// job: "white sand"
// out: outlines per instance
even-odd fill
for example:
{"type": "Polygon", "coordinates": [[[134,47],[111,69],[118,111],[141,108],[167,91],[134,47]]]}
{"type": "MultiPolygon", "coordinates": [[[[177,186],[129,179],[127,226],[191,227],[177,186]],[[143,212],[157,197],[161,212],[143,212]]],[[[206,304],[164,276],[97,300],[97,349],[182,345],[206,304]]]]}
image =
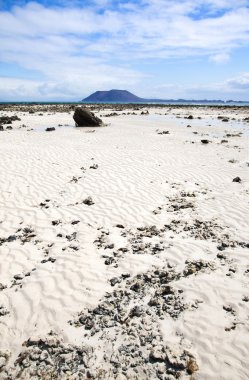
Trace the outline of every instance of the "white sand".
{"type": "MultiPolygon", "coordinates": [[[[183,302],[188,305],[175,320],[169,314],[158,320],[165,345],[179,351],[186,347],[194,356],[199,368],[191,378],[198,380],[245,380],[249,378],[249,301],[249,249],[235,243],[235,247],[230,246],[221,251],[217,249],[222,234],[228,234],[230,242],[249,242],[249,124],[237,121],[248,115],[245,109],[235,116],[237,120],[226,123],[216,120],[222,112],[207,110],[171,110],[166,117],[163,110],[150,110],[150,116],[123,116],[103,118],[109,125],[90,134],[88,129],[57,127],[58,123],[73,125],[72,114],[39,115],[18,112],[21,121],[13,122],[13,130],[0,132],[0,190],[0,240],[15,234],[17,240],[0,242],[0,283],[7,287],[0,292],[0,304],[10,313],[0,316],[0,349],[2,354],[10,352],[9,360],[0,360],[0,378],[5,380],[7,372],[17,378],[36,378],[29,375],[19,375],[11,368],[22,349],[22,343],[31,337],[45,337],[51,329],[63,337],[64,342],[79,345],[93,342],[85,336],[84,326],[77,328],[67,322],[76,318],[79,312],[96,307],[107,291],[114,291],[108,280],[127,272],[132,276],[171,264],[180,272],[185,268],[185,260],[203,260],[212,264],[215,270],[207,268],[188,276],[182,276],[175,284],[176,289],[182,289],[183,302]],[[146,238],[151,242],[161,242],[165,249],[153,255],[149,252],[134,254],[130,250],[116,259],[116,265],[106,265],[102,255],[111,256],[113,249],[98,248],[95,242],[103,230],[109,232],[107,243],[115,243],[115,249],[129,245],[128,237],[121,236],[122,229],[116,228],[116,224],[122,224],[127,231],[135,232],[137,227],[155,225],[160,228],[174,220],[191,225],[195,219],[215,222],[224,229],[213,227],[214,239],[192,236],[186,231],[166,231],[159,237],[146,238]],[[20,239],[26,226],[34,231],[24,244],[20,239]],[[173,211],[172,204],[182,205],[185,201],[193,203],[193,207],[173,211]],[[201,120],[176,119],[174,113],[182,116],[195,113],[201,120]],[[89,196],[95,201],[91,207],[81,202],[89,196]],[[31,274],[13,283],[15,274],[31,274]],[[45,132],[44,127],[56,126],[56,132],[45,132]],[[182,191],[194,193],[194,197],[183,198],[182,191]],[[40,263],[47,257],[56,258],[55,262],[40,263]],[[241,132],[241,137],[224,137],[228,134],[241,132]],[[159,135],[157,131],[168,130],[171,134],[159,135]],[[17,129],[23,124],[35,130],[17,129]],[[205,145],[199,141],[204,138],[212,142],[205,145]],[[70,241],[66,236],[75,233],[76,237],[70,241]],[[242,183],[231,182],[238,175],[242,183]],[[60,224],[53,226],[53,220],[61,220],[60,224]],[[218,258],[218,253],[224,254],[226,259],[218,258]],[[89,169],[94,164],[98,164],[98,169],[89,169]],[[219,143],[224,138],[228,143],[219,143]],[[71,221],[80,221],[72,226],[71,221]]],[[[104,344],[95,339],[94,347],[99,359],[98,365],[104,368],[102,356],[104,344]]],[[[184,371],[181,378],[190,378],[184,371]]],[[[133,377],[119,375],[124,379],[133,377]]],[[[116,378],[110,374],[105,378],[116,378]]],[[[15,113],[1,112],[10,115],[15,113]]]]}

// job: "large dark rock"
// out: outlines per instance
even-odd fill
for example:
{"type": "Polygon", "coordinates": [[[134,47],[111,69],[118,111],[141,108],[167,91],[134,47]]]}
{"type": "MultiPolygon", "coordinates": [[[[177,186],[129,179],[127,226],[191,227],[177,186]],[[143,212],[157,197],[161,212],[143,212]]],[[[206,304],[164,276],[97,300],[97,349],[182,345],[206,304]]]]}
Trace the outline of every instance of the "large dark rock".
{"type": "Polygon", "coordinates": [[[76,126],[80,127],[99,126],[103,124],[102,120],[95,116],[94,113],[85,108],[77,107],[75,110],[73,117],[76,124],[76,126]]]}

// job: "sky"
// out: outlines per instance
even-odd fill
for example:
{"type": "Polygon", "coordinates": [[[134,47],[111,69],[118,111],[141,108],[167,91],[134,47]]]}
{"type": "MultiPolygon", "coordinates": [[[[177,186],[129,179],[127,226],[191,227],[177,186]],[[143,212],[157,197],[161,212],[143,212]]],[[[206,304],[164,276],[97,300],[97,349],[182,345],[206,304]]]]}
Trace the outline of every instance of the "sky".
{"type": "Polygon", "coordinates": [[[249,100],[249,0],[70,0],[38,0],[34,1],[18,0],[0,0],[0,101],[78,101],[98,90],[123,89],[130,91],[141,97],[168,99],[196,99],[249,100]]]}

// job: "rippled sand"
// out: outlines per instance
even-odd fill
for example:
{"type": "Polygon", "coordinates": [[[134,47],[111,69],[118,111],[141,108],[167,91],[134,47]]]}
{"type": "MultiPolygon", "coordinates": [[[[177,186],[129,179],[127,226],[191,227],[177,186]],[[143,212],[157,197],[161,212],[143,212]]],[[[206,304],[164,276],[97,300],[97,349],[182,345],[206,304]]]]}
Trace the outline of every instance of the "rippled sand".
{"type": "Polygon", "coordinates": [[[248,353],[249,347],[249,224],[249,123],[244,120],[249,112],[246,108],[229,112],[206,107],[189,109],[169,107],[160,109],[149,108],[149,115],[140,115],[142,109],[133,111],[137,115],[121,115],[131,110],[114,111],[120,116],[105,117],[111,110],[99,110],[106,126],[95,130],[74,127],[72,110],[68,113],[55,113],[45,112],[41,115],[18,111],[2,111],[0,116],[17,114],[21,120],[12,122],[12,130],[0,131],[0,325],[0,378],[43,379],[49,378],[68,379],[170,379],[174,378],[208,380],[212,379],[245,380],[249,377],[248,353]],[[216,118],[221,115],[230,117],[228,123],[216,118]],[[46,127],[56,127],[54,132],[45,132],[46,127]],[[239,177],[241,182],[233,182],[234,177],[239,177]],[[51,338],[56,349],[51,351],[51,338]],[[202,139],[210,140],[208,144],[202,144],[202,139]],[[163,293],[165,284],[171,288],[163,293]],[[34,343],[23,343],[32,338],[34,343]],[[46,363],[41,356],[49,357],[46,363]],[[186,119],[191,114],[195,119],[186,119]]]}

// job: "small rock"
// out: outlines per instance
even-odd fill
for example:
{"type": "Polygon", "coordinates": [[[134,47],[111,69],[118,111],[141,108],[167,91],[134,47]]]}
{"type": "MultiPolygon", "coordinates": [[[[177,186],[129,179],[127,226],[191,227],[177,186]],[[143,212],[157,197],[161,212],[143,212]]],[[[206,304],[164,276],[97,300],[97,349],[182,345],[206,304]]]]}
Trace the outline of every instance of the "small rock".
{"type": "Polygon", "coordinates": [[[49,131],[47,132],[51,131],[55,131],[55,128],[53,127],[48,127],[48,129],[47,127],[45,131],[49,131]]]}
{"type": "Polygon", "coordinates": [[[0,359],[0,372],[1,370],[6,364],[6,359],[5,358],[1,356],[0,359]]]}
{"type": "Polygon", "coordinates": [[[98,164],[94,164],[89,167],[91,169],[98,169],[98,164]]]}
{"type": "Polygon", "coordinates": [[[115,286],[117,284],[121,282],[121,278],[117,277],[115,277],[111,279],[110,278],[110,282],[111,286],[115,286]]]}
{"type": "Polygon", "coordinates": [[[222,241],[221,245],[217,246],[217,249],[220,251],[222,251],[229,247],[229,245],[223,242],[222,241]]]}
{"type": "Polygon", "coordinates": [[[124,229],[125,227],[121,224],[117,224],[116,226],[117,228],[124,229]]]}
{"type": "Polygon", "coordinates": [[[144,312],[142,308],[143,307],[135,306],[135,308],[134,306],[130,312],[129,316],[132,317],[140,317],[143,313],[144,312]]]}
{"type": "Polygon", "coordinates": [[[0,317],[4,316],[8,314],[9,314],[9,312],[4,306],[0,306],[0,317]]]}
{"type": "Polygon", "coordinates": [[[187,370],[188,374],[192,375],[195,372],[199,370],[199,368],[195,360],[194,359],[190,359],[187,364],[187,370]]]}
{"type": "Polygon", "coordinates": [[[217,258],[222,259],[227,259],[227,255],[226,255],[222,253],[218,253],[217,256],[217,258]]]}
{"type": "Polygon", "coordinates": [[[115,262],[114,258],[110,257],[111,258],[107,258],[104,263],[106,264],[104,265],[110,265],[114,262],[115,262]]]}
{"type": "Polygon", "coordinates": [[[12,242],[16,240],[18,238],[14,235],[10,235],[7,239],[7,242],[12,242]]]}
{"type": "Polygon", "coordinates": [[[235,312],[231,305],[224,305],[223,308],[225,311],[230,313],[234,314],[235,312]]]}
{"type": "Polygon", "coordinates": [[[113,244],[108,244],[103,248],[106,249],[114,249],[114,244],[112,243],[113,244]]]}
{"type": "Polygon", "coordinates": [[[71,222],[72,225],[75,225],[81,222],[78,220],[76,220],[71,222]]]}
{"type": "Polygon", "coordinates": [[[61,220],[53,220],[52,223],[53,226],[59,225],[61,222],[61,220]]]}
{"type": "Polygon", "coordinates": [[[78,233],[74,232],[70,235],[68,235],[70,234],[66,235],[66,239],[69,241],[72,241],[76,239],[77,234],[78,233]]]}
{"type": "Polygon", "coordinates": [[[14,274],[14,279],[17,280],[21,280],[25,277],[24,276],[23,274],[16,274],[15,276],[14,274]]]}
{"type": "Polygon", "coordinates": [[[93,328],[94,326],[94,322],[92,318],[83,316],[79,318],[79,322],[84,325],[86,330],[89,330],[93,328]]]}
{"type": "Polygon", "coordinates": [[[162,346],[160,349],[160,347],[156,347],[150,352],[149,356],[152,361],[164,361],[166,359],[166,355],[162,346]]]}
{"type": "Polygon", "coordinates": [[[0,285],[0,291],[1,291],[7,288],[7,286],[2,284],[1,282],[0,285]]]}
{"type": "Polygon", "coordinates": [[[239,177],[235,177],[232,182],[242,183],[241,182],[241,178],[239,177]]]}
{"type": "Polygon", "coordinates": [[[90,197],[88,197],[84,200],[83,201],[82,203],[88,205],[89,206],[94,204],[92,197],[88,196],[90,197]]]}

